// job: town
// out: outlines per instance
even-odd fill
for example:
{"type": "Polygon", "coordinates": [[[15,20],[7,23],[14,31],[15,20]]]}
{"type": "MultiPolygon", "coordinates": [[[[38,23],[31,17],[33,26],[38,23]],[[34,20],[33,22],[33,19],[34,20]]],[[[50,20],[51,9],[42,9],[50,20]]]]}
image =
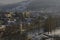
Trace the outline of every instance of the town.
{"type": "MultiPolygon", "coordinates": [[[[53,16],[47,13],[44,14],[44,13],[41,13],[41,12],[34,12],[34,11],[25,11],[25,12],[2,12],[2,11],[0,12],[0,38],[1,40],[36,40],[37,36],[38,36],[38,40],[43,40],[45,38],[46,40],[49,39],[49,35],[47,36],[47,32],[48,34],[53,31],[52,30],[54,30],[56,28],[56,17],[53,16]],[[41,35],[43,38],[41,38],[41,35]],[[46,33],[44,34],[44,33],[46,33]],[[46,38],[48,38],[46,39],[46,38]],[[38,34],[39,34],[39,35],[38,34]],[[47,37],[46,36],[47,36],[47,37]]],[[[53,36],[50,35],[53,38],[53,36]]],[[[60,38],[60,37],[59,38],[60,38]]]]}

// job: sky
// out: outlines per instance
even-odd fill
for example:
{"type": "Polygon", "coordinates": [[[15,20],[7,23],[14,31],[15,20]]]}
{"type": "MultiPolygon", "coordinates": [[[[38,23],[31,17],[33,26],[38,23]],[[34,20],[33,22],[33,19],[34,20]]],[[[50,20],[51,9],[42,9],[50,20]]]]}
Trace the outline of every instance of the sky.
{"type": "Polygon", "coordinates": [[[26,0],[0,0],[0,4],[10,4],[19,2],[24,1],[26,0]]]}

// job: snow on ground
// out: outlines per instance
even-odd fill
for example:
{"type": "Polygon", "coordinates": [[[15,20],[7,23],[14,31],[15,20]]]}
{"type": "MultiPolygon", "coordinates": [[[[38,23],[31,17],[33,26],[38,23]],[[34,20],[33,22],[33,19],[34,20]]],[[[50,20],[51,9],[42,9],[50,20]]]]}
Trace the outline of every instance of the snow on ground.
{"type": "MultiPolygon", "coordinates": [[[[56,29],[51,32],[49,32],[49,35],[59,35],[60,37],[60,29],[56,29]]],[[[48,34],[48,32],[45,33],[48,34]]]]}

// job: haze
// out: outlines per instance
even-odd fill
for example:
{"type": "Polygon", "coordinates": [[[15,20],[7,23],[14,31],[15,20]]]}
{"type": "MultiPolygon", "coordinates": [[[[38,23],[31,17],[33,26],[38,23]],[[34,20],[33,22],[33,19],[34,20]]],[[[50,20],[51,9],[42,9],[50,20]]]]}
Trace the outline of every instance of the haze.
{"type": "Polygon", "coordinates": [[[0,0],[0,4],[10,4],[19,2],[24,1],[26,0],[0,0]]]}

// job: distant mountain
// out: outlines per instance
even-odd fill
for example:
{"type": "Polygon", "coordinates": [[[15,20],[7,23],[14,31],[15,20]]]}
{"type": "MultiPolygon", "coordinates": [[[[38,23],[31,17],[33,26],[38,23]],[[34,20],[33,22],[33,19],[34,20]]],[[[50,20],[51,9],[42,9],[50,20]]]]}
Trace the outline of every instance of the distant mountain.
{"type": "Polygon", "coordinates": [[[12,4],[4,5],[5,6],[0,6],[0,10],[1,9],[5,11],[25,11],[26,10],[37,11],[50,12],[56,13],[60,13],[60,0],[55,1],[57,0],[27,0],[29,1],[24,1],[12,4]]]}
{"type": "Polygon", "coordinates": [[[55,12],[60,12],[60,0],[55,1],[57,0],[33,0],[30,4],[28,8],[29,10],[36,11],[43,11],[48,12],[52,12],[57,13],[55,12]]]}
{"type": "Polygon", "coordinates": [[[0,6],[0,10],[1,9],[5,11],[22,11],[26,10],[30,2],[31,1],[23,1],[21,2],[16,3],[12,4],[11,4],[0,6]]]}
{"type": "Polygon", "coordinates": [[[3,6],[5,4],[0,3],[0,6],[3,6]]]}

